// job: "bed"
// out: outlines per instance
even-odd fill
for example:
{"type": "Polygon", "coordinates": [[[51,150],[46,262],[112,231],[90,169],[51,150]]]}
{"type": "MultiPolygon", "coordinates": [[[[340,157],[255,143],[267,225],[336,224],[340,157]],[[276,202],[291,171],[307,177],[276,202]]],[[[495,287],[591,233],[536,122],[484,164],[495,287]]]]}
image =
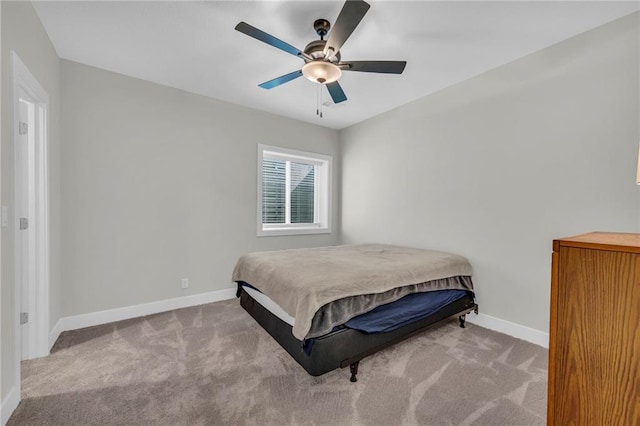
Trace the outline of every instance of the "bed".
{"type": "Polygon", "coordinates": [[[421,332],[430,326],[453,317],[458,317],[460,326],[464,327],[466,313],[477,312],[471,277],[471,266],[466,258],[448,253],[377,244],[365,244],[253,253],[240,257],[233,273],[233,279],[238,285],[237,295],[243,308],[311,375],[317,376],[338,368],[351,367],[351,381],[357,381],[359,363],[363,358],[421,332]]]}

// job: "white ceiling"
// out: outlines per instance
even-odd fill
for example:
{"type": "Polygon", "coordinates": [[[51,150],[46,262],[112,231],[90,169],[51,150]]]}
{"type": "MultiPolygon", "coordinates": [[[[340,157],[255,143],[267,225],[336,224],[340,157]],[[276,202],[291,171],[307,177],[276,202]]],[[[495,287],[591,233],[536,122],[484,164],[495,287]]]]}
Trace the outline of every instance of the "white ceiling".
{"type": "MultiPolygon", "coordinates": [[[[372,7],[341,50],[342,60],[404,60],[408,61],[404,74],[397,75],[345,72],[340,81],[349,101],[324,108],[324,119],[316,116],[317,86],[303,77],[270,90],[259,88],[258,84],[301,68],[302,60],[258,41],[234,30],[236,23],[244,21],[301,49],[317,37],[311,25],[315,19],[326,18],[333,24],[342,6],[342,1],[325,1],[93,2],[59,2],[49,1],[33,4],[60,57],[172,87],[336,129],[340,129],[374,116],[638,10],[638,2],[496,2],[370,1],[372,7]]],[[[331,99],[325,90],[324,100],[331,99]]]]}

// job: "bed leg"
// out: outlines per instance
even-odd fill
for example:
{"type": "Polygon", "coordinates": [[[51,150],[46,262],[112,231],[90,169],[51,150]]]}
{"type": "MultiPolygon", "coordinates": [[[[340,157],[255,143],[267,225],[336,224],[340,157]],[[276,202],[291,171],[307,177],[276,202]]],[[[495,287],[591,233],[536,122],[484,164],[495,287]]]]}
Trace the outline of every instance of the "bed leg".
{"type": "Polygon", "coordinates": [[[350,364],[350,368],[351,376],[350,381],[353,382],[357,382],[357,376],[356,378],[358,371],[359,361],[355,361],[357,362],[350,364]]]}
{"type": "Polygon", "coordinates": [[[467,315],[462,315],[458,317],[459,321],[459,324],[461,328],[465,328],[466,316],[467,315]]]}

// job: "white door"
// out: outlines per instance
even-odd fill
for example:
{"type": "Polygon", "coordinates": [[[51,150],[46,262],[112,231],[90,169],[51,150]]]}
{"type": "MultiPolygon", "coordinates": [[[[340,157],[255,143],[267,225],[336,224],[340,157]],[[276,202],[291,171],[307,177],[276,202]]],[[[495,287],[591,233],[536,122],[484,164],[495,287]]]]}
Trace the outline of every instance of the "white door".
{"type": "Polygon", "coordinates": [[[29,315],[33,316],[35,308],[36,283],[35,278],[35,263],[34,265],[36,242],[32,230],[35,213],[35,189],[34,160],[36,138],[39,132],[37,118],[38,108],[25,92],[19,91],[18,139],[15,147],[16,187],[16,242],[19,252],[18,262],[16,270],[16,278],[21,291],[21,347],[22,359],[34,358],[33,350],[36,334],[33,329],[33,321],[28,321],[29,315]]]}
{"type": "Polygon", "coordinates": [[[14,264],[15,278],[16,348],[16,373],[19,378],[20,368],[20,360],[41,357],[49,354],[49,198],[47,122],[49,98],[46,92],[16,54],[11,51],[13,85],[14,137],[13,141],[14,161],[14,205],[12,222],[15,239],[14,264]]]}
{"type": "Polygon", "coordinates": [[[15,52],[11,52],[12,84],[12,131],[14,186],[13,215],[10,221],[14,237],[14,324],[15,348],[14,357],[15,391],[17,395],[21,395],[21,360],[49,355],[49,235],[48,148],[48,112],[49,98],[46,92],[15,52]],[[21,325],[20,312],[28,313],[28,323],[21,325]],[[21,223],[21,217],[28,220],[21,223]]]}

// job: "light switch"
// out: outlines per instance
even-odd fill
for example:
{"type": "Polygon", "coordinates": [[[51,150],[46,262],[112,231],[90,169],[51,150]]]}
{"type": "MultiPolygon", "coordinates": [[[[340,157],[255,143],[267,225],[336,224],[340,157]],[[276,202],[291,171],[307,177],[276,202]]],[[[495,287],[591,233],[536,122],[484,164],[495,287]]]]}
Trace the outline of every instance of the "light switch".
{"type": "Polygon", "coordinates": [[[2,206],[1,211],[1,226],[3,227],[7,227],[8,225],[9,219],[8,217],[9,215],[7,206],[2,206]]]}

